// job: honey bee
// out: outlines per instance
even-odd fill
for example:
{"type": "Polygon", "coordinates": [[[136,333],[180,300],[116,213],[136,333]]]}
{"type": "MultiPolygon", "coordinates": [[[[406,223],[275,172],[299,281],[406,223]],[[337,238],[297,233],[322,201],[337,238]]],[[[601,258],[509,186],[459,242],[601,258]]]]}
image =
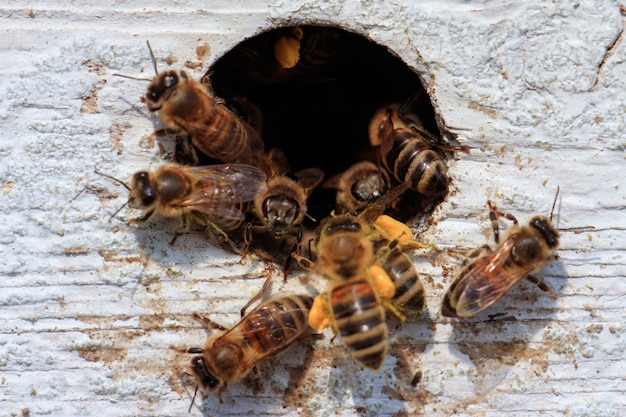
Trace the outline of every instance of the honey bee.
{"type": "Polygon", "coordinates": [[[337,189],[336,202],[336,211],[339,213],[355,212],[363,209],[371,204],[383,195],[387,190],[388,181],[385,180],[383,172],[377,167],[375,163],[368,161],[361,161],[353,165],[345,171],[328,179],[323,185],[324,188],[337,189]]]}
{"type": "Polygon", "coordinates": [[[258,156],[264,152],[264,143],[259,133],[225,107],[212,93],[212,89],[205,84],[194,80],[184,71],[169,70],[158,72],[152,50],[148,44],[156,75],[149,84],[146,93],[141,98],[151,112],[160,112],[160,117],[167,128],[155,131],[156,136],[184,131],[191,136],[193,144],[203,153],[210,157],[226,163],[245,163],[256,165],[258,156]]]}
{"type": "Polygon", "coordinates": [[[244,247],[242,251],[242,260],[246,255],[254,239],[258,241],[256,252],[262,257],[273,259],[284,264],[284,276],[286,280],[292,253],[300,242],[303,232],[302,221],[308,216],[306,204],[311,192],[323,181],[324,173],[320,168],[309,168],[291,174],[287,159],[283,152],[275,148],[267,153],[262,160],[268,177],[267,186],[259,190],[251,207],[255,219],[247,223],[244,235],[244,247]]]}
{"type": "Polygon", "coordinates": [[[436,137],[423,127],[419,117],[409,109],[412,99],[402,104],[393,104],[380,108],[371,119],[369,127],[370,143],[379,149],[379,156],[384,168],[399,182],[407,182],[411,189],[425,196],[434,197],[445,194],[449,184],[449,179],[443,153],[436,137]]]}
{"type": "Polygon", "coordinates": [[[194,167],[182,166],[175,164],[165,164],[152,173],[145,171],[139,171],[132,176],[130,186],[118,179],[96,171],[100,175],[107,177],[121,184],[129,190],[129,199],[110,217],[113,217],[125,206],[147,212],[143,217],[130,219],[127,224],[137,224],[147,222],[154,214],[158,213],[166,217],[181,217],[181,224],[176,230],[174,239],[169,243],[173,244],[177,237],[188,229],[192,218],[205,226],[212,228],[234,247],[228,238],[227,232],[235,229],[245,220],[243,203],[252,201],[259,189],[265,187],[266,175],[261,169],[250,165],[233,163],[194,167]]]}
{"type": "Polygon", "coordinates": [[[276,238],[280,238],[295,227],[299,227],[306,215],[306,202],[311,193],[323,180],[324,172],[318,168],[310,168],[299,171],[291,176],[288,162],[283,152],[275,148],[268,152],[266,173],[268,174],[267,187],[260,189],[254,200],[254,212],[257,218],[261,221],[263,225],[251,227],[256,231],[270,231],[276,238]]]}
{"type": "Polygon", "coordinates": [[[296,253],[292,255],[303,268],[314,271],[330,281],[328,288],[315,298],[309,317],[309,325],[316,330],[332,326],[335,335],[339,334],[344,344],[349,350],[354,358],[366,367],[375,370],[382,366],[389,348],[387,339],[386,310],[390,311],[403,321],[404,316],[391,300],[395,292],[395,286],[388,274],[377,262],[376,251],[372,239],[376,237],[369,219],[380,211],[384,211],[383,205],[387,204],[407,187],[403,186],[389,193],[357,216],[346,214],[331,216],[322,221],[317,244],[317,258],[314,263],[296,253]]]}
{"type": "Polygon", "coordinates": [[[198,354],[191,359],[191,368],[202,390],[217,393],[220,403],[224,402],[222,396],[228,384],[241,380],[249,374],[262,360],[275,355],[292,345],[297,340],[305,337],[308,329],[307,318],[314,299],[308,295],[278,295],[269,298],[261,303],[232,328],[228,330],[222,326],[196,314],[193,316],[202,322],[208,330],[218,330],[207,341],[204,348],[193,347],[186,349],[173,348],[180,353],[198,354]]]}
{"type": "Polygon", "coordinates": [[[469,254],[469,258],[476,258],[463,269],[446,292],[442,305],[442,315],[449,317],[464,318],[471,317],[485,310],[497,302],[521,279],[526,278],[548,293],[555,300],[556,296],[543,280],[533,274],[556,257],[555,251],[559,245],[560,232],[551,224],[551,219],[541,216],[533,216],[527,225],[521,227],[513,215],[500,211],[492,202],[488,201],[491,222],[497,247],[494,251],[487,244],[469,254]],[[512,221],[513,225],[507,229],[501,244],[499,234],[499,216],[512,221]]]}

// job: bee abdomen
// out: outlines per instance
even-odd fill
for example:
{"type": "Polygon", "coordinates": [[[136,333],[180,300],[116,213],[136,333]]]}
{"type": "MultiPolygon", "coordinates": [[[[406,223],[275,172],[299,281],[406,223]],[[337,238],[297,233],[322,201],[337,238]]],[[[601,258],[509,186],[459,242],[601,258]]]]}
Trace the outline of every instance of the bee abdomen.
{"type": "Polygon", "coordinates": [[[421,140],[406,141],[395,150],[395,155],[389,155],[395,158],[395,162],[389,167],[396,179],[403,182],[409,182],[412,189],[426,195],[439,195],[446,192],[448,185],[447,167],[440,154],[427,146],[421,140]]]}
{"type": "Polygon", "coordinates": [[[373,369],[378,369],[384,361],[388,349],[387,338],[387,328],[385,322],[385,313],[372,286],[364,279],[347,281],[334,288],[331,295],[331,305],[336,329],[341,336],[343,342],[351,352],[353,357],[367,367],[373,369]]]}
{"type": "Polygon", "coordinates": [[[263,152],[264,148],[263,142],[259,134],[226,108],[220,105],[215,105],[211,113],[204,122],[204,128],[207,130],[201,134],[192,134],[197,146],[203,153],[216,158],[224,162],[248,162],[249,155],[257,155],[263,152]]]}
{"type": "Polygon", "coordinates": [[[257,307],[250,315],[246,321],[244,332],[249,335],[249,344],[264,352],[280,351],[290,344],[308,329],[308,314],[313,302],[313,298],[307,295],[290,295],[268,299],[257,307]]]}
{"type": "MultiPolygon", "coordinates": [[[[392,300],[394,304],[404,309],[417,312],[421,311],[425,306],[425,293],[424,288],[417,272],[409,256],[400,249],[396,247],[387,254],[381,261],[381,266],[387,273],[394,284],[395,292],[392,300]]],[[[376,253],[383,247],[389,244],[389,240],[385,239],[380,239],[374,243],[376,253]]]]}
{"type": "Polygon", "coordinates": [[[384,262],[383,267],[394,282],[395,292],[394,296],[392,300],[395,304],[405,309],[416,311],[421,311],[425,306],[425,294],[424,289],[417,272],[411,260],[405,253],[398,251],[394,251],[388,260],[384,262]]]}

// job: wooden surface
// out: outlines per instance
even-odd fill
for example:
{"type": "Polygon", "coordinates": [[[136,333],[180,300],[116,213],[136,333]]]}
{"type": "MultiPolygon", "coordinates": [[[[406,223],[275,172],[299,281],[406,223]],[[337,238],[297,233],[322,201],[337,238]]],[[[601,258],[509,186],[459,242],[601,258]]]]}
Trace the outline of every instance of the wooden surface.
{"type": "MultiPolygon", "coordinates": [[[[171,346],[203,346],[207,334],[191,316],[196,310],[224,324],[236,323],[241,306],[259,290],[265,277],[264,264],[253,260],[243,264],[196,232],[181,237],[173,248],[168,243],[176,221],[155,221],[144,227],[129,227],[110,215],[127,199],[125,190],[94,174],[94,168],[125,179],[139,169],[159,165],[158,149],[144,146],[157,122],[138,99],[146,84],[111,76],[115,73],[152,76],[152,66],[144,42],[151,41],[161,68],[185,68],[198,79],[212,62],[246,38],[273,27],[298,23],[333,24],[364,35],[389,48],[420,74],[443,124],[473,149],[451,161],[452,193],[433,215],[433,223],[419,239],[436,243],[440,251],[412,254],[427,291],[428,310],[402,324],[390,318],[391,354],[380,372],[363,371],[330,336],[312,345],[304,343],[262,365],[262,388],[255,395],[251,381],[230,385],[221,405],[214,396],[197,400],[190,415],[427,416],[626,416],[626,279],[625,242],[626,46],[621,38],[625,20],[619,2],[582,0],[575,2],[382,2],[327,2],[284,1],[268,7],[265,2],[151,2],[142,8],[125,1],[102,5],[42,1],[26,6],[13,2],[0,5],[0,119],[3,127],[0,139],[0,415],[107,416],[187,415],[195,384],[184,376],[190,359],[167,348],[171,346]],[[581,233],[563,230],[559,259],[540,272],[559,297],[555,300],[523,281],[489,312],[459,323],[440,316],[440,302],[461,261],[445,251],[449,248],[462,251],[493,242],[485,204],[488,198],[523,221],[535,214],[548,215],[558,185],[561,191],[557,209],[559,228],[596,227],[581,233]]],[[[294,277],[284,287],[278,279],[271,291],[312,291],[294,277]]],[[[119,217],[126,219],[135,214],[124,210],[119,217]]]]}

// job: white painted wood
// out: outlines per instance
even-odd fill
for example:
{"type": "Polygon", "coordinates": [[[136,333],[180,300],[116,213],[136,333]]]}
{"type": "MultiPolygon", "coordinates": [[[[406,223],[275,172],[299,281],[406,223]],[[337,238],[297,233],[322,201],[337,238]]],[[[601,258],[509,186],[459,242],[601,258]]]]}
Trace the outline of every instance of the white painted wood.
{"type": "MultiPolygon", "coordinates": [[[[558,207],[559,227],[595,226],[585,233],[563,232],[560,259],[541,272],[560,298],[556,301],[523,282],[489,313],[502,315],[490,322],[488,314],[457,324],[439,316],[440,300],[454,275],[443,276],[445,267],[458,271],[458,259],[449,255],[414,254],[427,288],[428,311],[402,325],[391,320],[392,353],[379,373],[360,370],[340,346],[323,339],[311,350],[303,344],[261,366],[263,389],[255,396],[249,382],[230,386],[221,405],[214,396],[197,402],[190,415],[330,415],[529,416],[617,416],[626,414],[626,356],[625,166],[626,48],[621,38],[624,22],[619,2],[583,0],[574,2],[352,1],[283,1],[267,7],[267,1],[151,2],[139,7],[127,1],[103,4],[49,1],[0,4],[0,119],[3,127],[0,142],[0,403],[1,415],[110,416],[186,415],[194,385],[179,379],[190,358],[167,349],[169,345],[200,346],[207,336],[190,315],[200,311],[225,324],[236,323],[240,307],[262,286],[265,267],[255,261],[239,266],[238,259],[216,248],[199,233],[182,236],[173,248],[167,244],[177,223],[160,221],[139,229],[108,218],[125,199],[125,191],[93,173],[94,168],[125,179],[138,169],[159,165],[158,150],[141,146],[156,124],[138,98],[146,84],[111,76],[115,73],[151,76],[153,70],[144,41],[150,40],[161,67],[183,68],[185,62],[199,63],[194,77],[243,39],[275,26],[299,23],[333,24],[360,33],[388,47],[421,75],[444,124],[473,149],[469,155],[459,154],[451,169],[454,192],[434,215],[436,222],[421,238],[443,248],[469,249],[492,241],[485,203],[488,198],[521,219],[549,212],[557,185],[562,189],[558,207]],[[210,54],[197,57],[196,46],[209,44],[210,54]],[[413,388],[410,380],[421,370],[422,380],[413,388]]],[[[276,282],[272,291],[301,290],[302,284],[294,278],[283,288],[276,282]]]]}

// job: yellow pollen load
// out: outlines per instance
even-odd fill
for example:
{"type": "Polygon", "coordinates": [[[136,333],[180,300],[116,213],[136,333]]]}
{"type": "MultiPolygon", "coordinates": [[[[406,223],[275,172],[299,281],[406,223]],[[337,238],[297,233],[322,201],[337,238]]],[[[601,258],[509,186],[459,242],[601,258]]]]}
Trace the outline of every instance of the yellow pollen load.
{"type": "Polygon", "coordinates": [[[379,293],[380,297],[386,299],[390,299],[394,296],[395,292],[395,286],[393,282],[389,276],[384,269],[377,265],[372,265],[370,268],[370,273],[373,278],[375,284],[379,293]]]}
{"type": "Polygon", "coordinates": [[[331,321],[326,308],[324,305],[321,295],[317,295],[314,300],[308,315],[308,322],[310,327],[316,330],[324,329],[330,327],[331,321]]]}
{"type": "Polygon", "coordinates": [[[387,233],[392,239],[397,239],[401,245],[408,245],[413,242],[411,229],[405,224],[387,215],[380,215],[375,221],[375,226],[387,233]]]}
{"type": "Polygon", "coordinates": [[[300,39],[285,36],[277,40],[274,46],[275,57],[281,66],[286,69],[293,68],[298,63],[300,56],[300,39]]]}

